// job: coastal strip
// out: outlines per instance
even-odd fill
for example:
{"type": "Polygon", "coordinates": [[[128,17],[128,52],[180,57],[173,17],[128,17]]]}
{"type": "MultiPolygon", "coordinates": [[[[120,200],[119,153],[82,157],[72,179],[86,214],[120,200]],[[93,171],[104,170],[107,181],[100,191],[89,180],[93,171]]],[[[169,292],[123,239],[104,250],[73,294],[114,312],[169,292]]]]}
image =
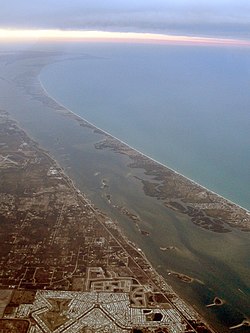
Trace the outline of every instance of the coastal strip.
{"type": "Polygon", "coordinates": [[[250,212],[245,208],[235,203],[189,178],[160,162],[143,153],[130,145],[85,119],[66,107],[49,94],[38,75],[37,78],[41,88],[46,96],[55,103],[54,110],[58,104],[58,110],[65,115],[73,117],[79,122],[81,126],[85,126],[104,136],[104,140],[96,144],[96,149],[110,149],[116,152],[127,155],[132,161],[130,167],[144,169],[146,175],[152,176],[152,182],[142,179],[145,194],[162,200],[166,207],[184,214],[188,215],[194,224],[206,229],[217,232],[230,232],[233,228],[237,228],[243,231],[250,231],[250,212]]]}
{"type": "Polygon", "coordinates": [[[49,98],[55,102],[59,107],[63,109],[68,113],[74,115],[79,121],[83,121],[85,122],[87,126],[100,133],[108,137],[112,138],[116,140],[130,149],[152,161],[160,165],[165,168],[166,168],[177,175],[182,177],[189,181],[191,183],[221,198],[231,204],[235,205],[244,210],[248,213],[249,217],[250,215],[250,211],[246,208],[237,203],[234,202],[229,199],[224,197],[218,193],[200,184],[194,180],[181,173],[177,171],[165,164],[151,157],[145,153],[140,151],[134,147],[117,137],[105,130],[99,127],[73,111],[67,107],[62,103],[52,96],[45,87],[40,78],[38,74],[38,80],[41,87],[44,92],[47,96],[49,98]]]}

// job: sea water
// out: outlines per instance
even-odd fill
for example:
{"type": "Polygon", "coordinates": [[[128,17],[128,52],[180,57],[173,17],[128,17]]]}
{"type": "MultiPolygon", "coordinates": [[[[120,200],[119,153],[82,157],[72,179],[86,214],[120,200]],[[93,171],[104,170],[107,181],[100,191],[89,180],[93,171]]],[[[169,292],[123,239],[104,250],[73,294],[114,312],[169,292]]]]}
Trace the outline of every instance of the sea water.
{"type": "Polygon", "coordinates": [[[70,60],[60,61],[46,67],[41,73],[40,78],[47,91],[60,102],[87,120],[155,159],[169,166],[210,189],[243,206],[250,210],[250,56],[250,49],[244,48],[157,45],[85,44],[77,44],[69,46],[66,51],[83,57],[70,60]]]}

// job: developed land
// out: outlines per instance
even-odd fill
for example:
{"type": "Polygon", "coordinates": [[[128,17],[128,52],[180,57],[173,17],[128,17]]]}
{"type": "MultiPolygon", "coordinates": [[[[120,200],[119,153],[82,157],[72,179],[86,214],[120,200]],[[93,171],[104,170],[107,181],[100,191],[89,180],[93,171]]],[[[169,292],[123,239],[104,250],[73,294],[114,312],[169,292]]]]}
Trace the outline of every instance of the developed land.
{"type": "Polygon", "coordinates": [[[56,162],[29,137],[3,109],[0,113],[0,287],[0,332],[42,333],[63,332],[185,332],[214,332],[190,306],[185,303],[153,268],[143,253],[122,234],[117,224],[97,208],[78,190],[56,162]]]}

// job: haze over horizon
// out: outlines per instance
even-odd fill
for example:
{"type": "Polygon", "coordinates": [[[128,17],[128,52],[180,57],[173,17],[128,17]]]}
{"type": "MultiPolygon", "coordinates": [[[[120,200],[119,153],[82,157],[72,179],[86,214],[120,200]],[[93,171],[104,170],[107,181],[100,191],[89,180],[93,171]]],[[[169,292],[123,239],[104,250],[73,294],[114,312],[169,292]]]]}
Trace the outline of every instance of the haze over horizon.
{"type": "Polygon", "coordinates": [[[246,0],[232,1],[234,0],[201,0],[203,1],[187,0],[168,1],[162,0],[137,0],[136,3],[131,0],[126,1],[108,0],[104,2],[99,0],[74,0],[70,1],[66,0],[45,0],[39,3],[29,0],[17,1],[19,0],[10,0],[9,2],[1,1],[0,24],[0,29],[41,30],[70,30],[79,31],[86,30],[130,32],[193,36],[205,37],[242,39],[246,40],[250,39],[250,2],[246,0]]]}
{"type": "Polygon", "coordinates": [[[0,333],[8,331],[23,333],[46,332],[79,333],[84,331],[123,333],[163,332],[180,333],[188,332],[227,333],[244,333],[250,324],[250,150],[250,0],[0,0],[0,333]]]}

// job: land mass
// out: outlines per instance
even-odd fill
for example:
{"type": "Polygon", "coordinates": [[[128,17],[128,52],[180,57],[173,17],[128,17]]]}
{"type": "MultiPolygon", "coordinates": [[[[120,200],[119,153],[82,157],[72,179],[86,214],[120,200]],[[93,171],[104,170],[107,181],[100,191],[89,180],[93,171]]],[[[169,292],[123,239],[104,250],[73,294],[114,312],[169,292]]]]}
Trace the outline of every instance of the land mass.
{"type": "Polygon", "coordinates": [[[97,208],[78,190],[56,162],[43,150],[2,110],[0,114],[0,286],[0,331],[9,332],[73,332],[105,332],[122,332],[216,332],[207,326],[197,312],[183,301],[154,269],[142,252],[122,234],[117,224],[97,208]]]}

